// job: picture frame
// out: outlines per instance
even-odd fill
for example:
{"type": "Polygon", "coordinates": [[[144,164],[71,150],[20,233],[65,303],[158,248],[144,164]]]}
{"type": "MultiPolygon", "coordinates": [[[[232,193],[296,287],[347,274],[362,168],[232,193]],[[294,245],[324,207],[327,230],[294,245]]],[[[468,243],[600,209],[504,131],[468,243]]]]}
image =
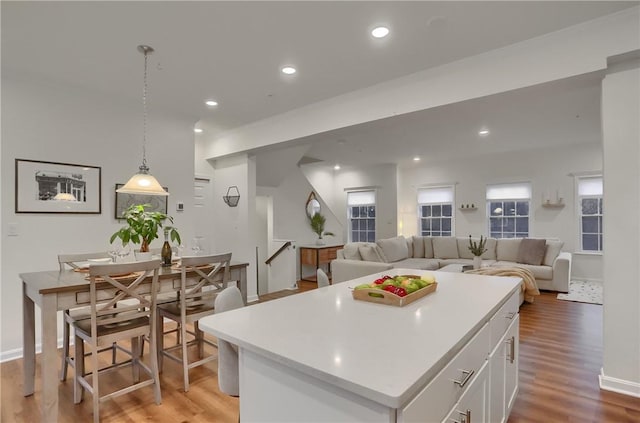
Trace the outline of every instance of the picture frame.
{"type": "MultiPolygon", "coordinates": [[[[122,215],[131,205],[138,204],[149,204],[152,206],[146,209],[148,211],[158,211],[167,214],[168,212],[168,196],[162,196],[138,194],[118,193],[117,190],[125,184],[117,183],[115,185],[115,213],[114,217],[119,220],[123,219],[122,215]]],[[[168,192],[168,187],[163,187],[164,190],[168,192]]]]}
{"type": "Polygon", "coordinates": [[[101,214],[101,167],[90,165],[77,164],[15,158],[15,213],[55,213],[78,214],[101,214]]]}

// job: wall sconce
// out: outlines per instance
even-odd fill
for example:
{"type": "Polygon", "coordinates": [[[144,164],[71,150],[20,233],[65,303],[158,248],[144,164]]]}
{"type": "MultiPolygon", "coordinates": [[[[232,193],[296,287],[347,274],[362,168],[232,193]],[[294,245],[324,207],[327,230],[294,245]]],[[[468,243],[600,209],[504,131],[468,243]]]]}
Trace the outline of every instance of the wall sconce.
{"type": "Polygon", "coordinates": [[[223,196],[223,199],[226,204],[230,207],[237,207],[240,197],[239,191],[237,187],[238,186],[230,186],[227,191],[227,195],[223,196]]]}

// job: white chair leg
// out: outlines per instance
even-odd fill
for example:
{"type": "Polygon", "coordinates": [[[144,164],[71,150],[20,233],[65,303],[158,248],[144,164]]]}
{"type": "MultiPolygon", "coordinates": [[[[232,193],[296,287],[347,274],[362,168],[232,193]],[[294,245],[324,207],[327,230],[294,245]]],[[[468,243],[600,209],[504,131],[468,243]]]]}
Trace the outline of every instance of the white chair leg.
{"type": "Polygon", "coordinates": [[[131,357],[132,371],[133,379],[134,383],[138,383],[140,380],[140,342],[139,344],[140,338],[138,337],[132,337],[131,340],[131,357]]]}
{"type": "MultiPolygon", "coordinates": [[[[84,388],[79,382],[79,377],[83,377],[85,373],[84,368],[84,359],[80,360],[76,360],[75,363],[74,386],[74,403],[79,404],[82,400],[84,388]]],[[[84,341],[80,338],[76,336],[74,344],[74,357],[84,357],[84,341]]]]}
{"type": "Polygon", "coordinates": [[[188,392],[189,388],[189,377],[188,368],[189,360],[188,362],[187,342],[186,325],[180,324],[180,329],[182,344],[182,356],[183,372],[184,388],[184,392],[188,392]]]}
{"type": "MultiPolygon", "coordinates": [[[[67,377],[68,364],[69,350],[70,326],[68,322],[67,323],[66,318],[63,314],[63,343],[61,364],[60,377],[60,381],[65,381],[67,377]]],[[[67,313],[66,309],[63,313],[67,313]]]]}
{"type": "MultiPolygon", "coordinates": [[[[98,358],[97,345],[92,345],[92,374],[91,378],[92,382],[92,388],[93,412],[94,414],[93,419],[94,423],[99,423],[100,418],[99,415],[100,390],[99,389],[99,369],[98,358]]],[[[77,368],[77,362],[76,364],[76,370],[77,368]]]]}
{"type": "MultiPolygon", "coordinates": [[[[149,334],[149,341],[150,363],[151,370],[154,381],[154,398],[157,405],[161,404],[161,392],[159,375],[158,364],[157,340],[157,330],[156,326],[152,323],[149,334]]],[[[163,329],[161,327],[160,331],[161,333],[163,329]]],[[[157,319],[156,322],[157,325],[157,319]]]]}
{"type": "Polygon", "coordinates": [[[155,344],[158,366],[158,372],[161,373],[163,369],[163,361],[164,339],[164,328],[163,326],[164,318],[158,314],[156,318],[156,322],[155,335],[156,339],[155,344]]]}

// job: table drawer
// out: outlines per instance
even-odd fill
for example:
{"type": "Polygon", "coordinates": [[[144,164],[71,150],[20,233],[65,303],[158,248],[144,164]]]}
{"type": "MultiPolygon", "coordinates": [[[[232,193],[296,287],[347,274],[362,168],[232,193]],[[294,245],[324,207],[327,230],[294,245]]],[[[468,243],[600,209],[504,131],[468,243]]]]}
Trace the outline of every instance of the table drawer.
{"type": "Polygon", "coordinates": [[[319,263],[321,264],[330,262],[332,260],[337,258],[337,248],[326,248],[328,249],[319,250],[319,263]]]}
{"type": "Polygon", "coordinates": [[[488,356],[491,336],[489,327],[485,324],[480,330],[433,380],[403,409],[399,413],[399,422],[422,422],[441,421],[458,401],[465,390],[472,383],[488,356]]]}
{"type": "Polygon", "coordinates": [[[318,264],[316,260],[316,251],[312,249],[301,248],[299,249],[300,253],[300,262],[301,264],[310,265],[316,266],[318,264]]]}
{"type": "Polygon", "coordinates": [[[491,337],[491,346],[492,350],[496,346],[519,311],[519,291],[515,291],[511,296],[501,307],[495,315],[490,319],[491,337]]]}

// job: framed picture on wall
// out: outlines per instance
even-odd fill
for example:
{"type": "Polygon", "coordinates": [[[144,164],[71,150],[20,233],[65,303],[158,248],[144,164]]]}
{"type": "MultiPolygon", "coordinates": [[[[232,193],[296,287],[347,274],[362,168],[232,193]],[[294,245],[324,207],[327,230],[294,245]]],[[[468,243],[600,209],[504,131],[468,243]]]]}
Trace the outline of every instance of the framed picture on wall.
{"type": "MultiPolygon", "coordinates": [[[[131,205],[148,204],[152,206],[146,209],[148,211],[158,211],[167,214],[168,208],[168,196],[157,196],[137,194],[120,193],[116,192],[115,207],[115,219],[123,219],[122,215],[131,205]]],[[[115,186],[115,190],[120,188],[125,184],[117,183],[115,186]]],[[[167,187],[163,187],[165,191],[169,192],[167,187]]]]}
{"type": "Polygon", "coordinates": [[[101,168],[96,166],[22,159],[15,159],[15,213],[68,213],[101,214],[101,168]]]}

